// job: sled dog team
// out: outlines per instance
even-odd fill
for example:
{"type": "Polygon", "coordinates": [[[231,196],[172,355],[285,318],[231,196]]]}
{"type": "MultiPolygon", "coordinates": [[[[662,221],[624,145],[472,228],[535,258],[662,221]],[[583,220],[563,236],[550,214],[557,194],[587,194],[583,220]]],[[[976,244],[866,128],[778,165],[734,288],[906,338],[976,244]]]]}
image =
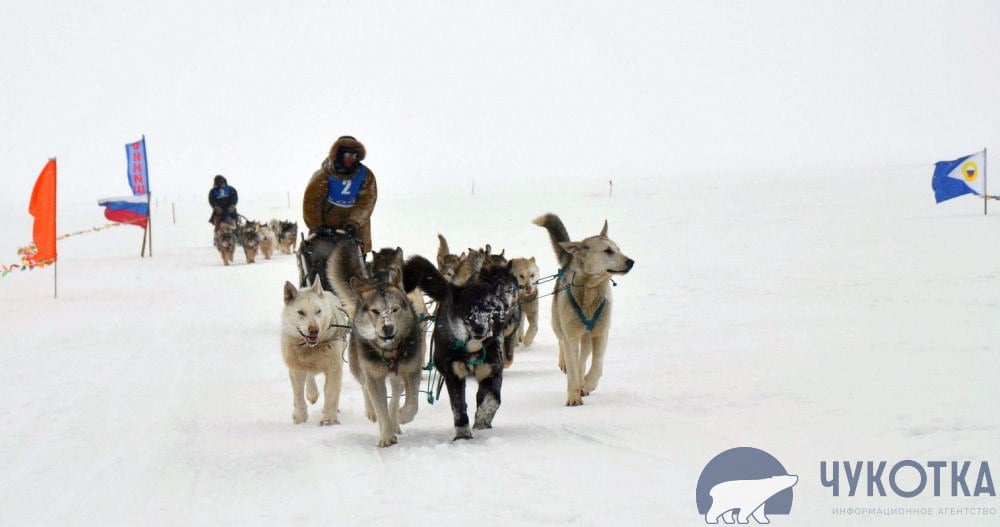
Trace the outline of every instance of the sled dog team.
{"type": "Polygon", "coordinates": [[[297,222],[273,219],[267,223],[255,221],[247,221],[241,224],[234,221],[220,221],[215,231],[213,243],[223,260],[223,264],[227,266],[234,261],[234,254],[237,246],[243,247],[246,260],[248,264],[254,263],[259,250],[266,259],[270,260],[276,248],[283,254],[291,254],[295,249],[297,230],[297,222]]]}
{"type": "MultiPolygon", "coordinates": [[[[533,258],[506,259],[503,252],[492,255],[490,246],[454,255],[441,234],[436,266],[417,254],[405,260],[401,248],[376,250],[369,263],[354,239],[338,231],[329,236],[303,236],[297,255],[301,284],[284,283],[281,346],[293,390],[293,423],[307,421],[306,400],[315,405],[320,395],[315,376],[324,373],[323,414],[320,425],[337,424],[344,354],[351,374],[362,387],[366,417],[378,426],[380,448],[395,444],[402,425],[411,422],[417,413],[422,369],[429,359],[423,332],[433,319],[430,362],[447,389],[454,420],[455,439],[472,439],[472,429],[489,429],[501,402],[502,373],[512,364],[514,347],[531,345],[537,330],[539,272],[533,258]],[[466,380],[477,380],[476,407],[471,426],[466,404],[466,380]],[[424,294],[434,302],[434,315],[428,315],[424,294]]],[[[560,268],[552,295],[552,326],[559,343],[559,367],[567,376],[567,406],[576,406],[599,385],[612,315],[610,277],[629,272],[634,264],[607,235],[607,221],[599,234],[572,242],[561,220],[551,212],[533,220],[547,230],[560,268]]]]}

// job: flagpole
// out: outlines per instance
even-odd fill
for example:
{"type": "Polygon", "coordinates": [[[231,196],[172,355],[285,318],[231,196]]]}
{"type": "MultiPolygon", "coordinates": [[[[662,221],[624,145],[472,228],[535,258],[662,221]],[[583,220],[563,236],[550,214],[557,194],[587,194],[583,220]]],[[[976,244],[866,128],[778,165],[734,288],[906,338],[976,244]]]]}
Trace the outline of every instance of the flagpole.
{"type": "Polygon", "coordinates": [[[987,215],[988,192],[987,187],[987,149],[985,146],[983,151],[984,155],[983,177],[984,181],[984,215],[987,215]]]}
{"type": "MultiPolygon", "coordinates": [[[[151,196],[151,192],[147,192],[147,209],[148,213],[147,220],[147,225],[149,241],[149,255],[152,259],[153,255],[152,228],[151,216],[152,210],[151,196]]],[[[147,185],[148,183],[148,173],[147,175],[147,185]]]]}
{"type": "Polygon", "coordinates": [[[152,223],[151,216],[152,218],[152,207],[150,183],[148,168],[149,164],[148,161],[148,157],[145,140],[145,135],[142,134],[143,154],[146,170],[147,203],[147,225],[149,241],[149,246],[150,258],[153,257],[152,223]]]}
{"type": "MultiPolygon", "coordinates": [[[[54,274],[53,272],[54,282],[54,299],[58,298],[57,280],[58,260],[58,247],[56,244],[56,258],[53,264],[54,268],[54,274]]],[[[56,190],[54,193],[54,208],[56,212],[58,210],[57,203],[57,176],[58,172],[56,169],[56,173],[54,178],[56,190]]],[[[52,161],[56,161],[55,156],[49,160],[52,161]]],[[[58,244],[58,236],[55,243],[58,244]]],[[[57,220],[57,213],[55,219],[53,220],[57,220]]],[[[56,232],[58,232],[56,228],[56,232]]]]}
{"type": "Polygon", "coordinates": [[[143,258],[145,257],[146,241],[147,241],[148,229],[149,228],[148,223],[148,215],[147,217],[147,222],[145,228],[144,226],[144,231],[141,248],[141,252],[140,256],[143,258]]]}
{"type": "Polygon", "coordinates": [[[144,175],[145,181],[145,187],[147,198],[147,220],[144,225],[143,237],[140,256],[145,257],[147,237],[149,241],[150,257],[154,256],[153,255],[151,225],[151,210],[152,206],[151,199],[151,193],[149,185],[148,170],[148,160],[145,145],[145,137],[143,133],[141,137],[142,151],[142,157],[145,169],[144,175]]]}

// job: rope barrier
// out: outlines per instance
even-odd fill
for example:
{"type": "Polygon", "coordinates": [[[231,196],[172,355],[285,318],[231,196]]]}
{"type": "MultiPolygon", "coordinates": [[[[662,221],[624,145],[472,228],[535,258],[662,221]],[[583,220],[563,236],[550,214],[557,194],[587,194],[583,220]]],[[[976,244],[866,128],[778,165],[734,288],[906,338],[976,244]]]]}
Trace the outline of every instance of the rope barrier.
{"type": "MultiPolygon", "coordinates": [[[[39,261],[34,257],[37,253],[37,248],[33,242],[27,246],[19,248],[17,252],[20,262],[13,264],[0,264],[0,278],[4,278],[13,271],[23,271],[46,267],[55,262],[55,260],[39,261]]],[[[64,234],[57,237],[58,240],[92,232],[97,232],[124,225],[130,225],[146,219],[142,218],[128,222],[114,222],[99,226],[64,234]]]]}

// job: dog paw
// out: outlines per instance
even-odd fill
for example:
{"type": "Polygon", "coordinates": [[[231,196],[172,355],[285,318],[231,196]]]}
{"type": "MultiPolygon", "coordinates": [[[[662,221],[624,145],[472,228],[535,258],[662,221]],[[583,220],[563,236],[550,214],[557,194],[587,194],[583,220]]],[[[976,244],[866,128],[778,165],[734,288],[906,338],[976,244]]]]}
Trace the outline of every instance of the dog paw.
{"type": "Polygon", "coordinates": [[[471,431],[467,425],[462,427],[455,427],[456,434],[453,441],[462,440],[467,440],[473,438],[471,431]]]}
{"type": "Polygon", "coordinates": [[[492,427],[491,423],[477,421],[474,425],[472,429],[492,429],[492,427]]]}
{"type": "Polygon", "coordinates": [[[513,362],[513,358],[510,358],[504,357],[504,369],[509,368],[512,366],[513,362]]]}
{"type": "Polygon", "coordinates": [[[525,348],[532,346],[533,338],[530,338],[526,337],[523,341],[522,345],[525,348]]]}
{"type": "Polygon", "coordinates": [[[300,411],[297,410],[293,412],[292,419],[294,424],[301,424],[306,422],[308,417],[308,413],[304,410],[300,411]]]}
{"type": "Polygon", "coordinates": [[[565,374],[567,372],[567,368],[566,367],[565,362],[560,361],[558,365],[559,369],[565,374]]]}
{"type": "Polygon", "coordinates": [[[315,404],[318,400],[318,394],[316,395],[307,395],[306,399],[307,399],[310,404],[315,404]]]}
{"type": "Polygon", "coordinates": [[[365,412],[366,417],[370,422],[375,423],[377,420],[377,416],[374,410],[366,410],[366,414],[365,412]]]}
{"type": "Polygon", "coordinates": [[[324,417],[319,423],[320,426],[338,425],[340,424],[339,420],[335,417],[324,417]]]}
{"type": "Polygon", "coordinates": [[[566,406],[577,406],[584,405],[580,393],[570,393],[567,398],[566,406]]]}
{"type": "Polygon", "coordinates": [[[379,448],[385,448],[397,443],[397,439],[395,435],[391,435],[389,436],[385,436],[381,438],[378,444],[379,448]]]}

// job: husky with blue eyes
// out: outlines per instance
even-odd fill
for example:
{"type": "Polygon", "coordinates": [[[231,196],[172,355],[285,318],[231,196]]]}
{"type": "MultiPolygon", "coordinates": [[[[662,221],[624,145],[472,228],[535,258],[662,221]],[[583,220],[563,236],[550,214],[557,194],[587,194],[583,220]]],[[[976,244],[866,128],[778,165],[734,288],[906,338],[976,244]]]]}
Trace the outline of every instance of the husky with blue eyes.
{"type": "Polygon", "coordinates": [[[484,258],[482,253],[475,253],[472,260],[474,268],[469,270],[472,279],[461,285],[452,284],[425,258],[418,256],[411,257],[404,267],[404,289],[411,290],[418,287],[439,304],[433,335],[433,364],[443,378],[448,392],[454,419],[455,439],[472,439],[466,403],[466,379],[471,377],[479,381],[476,396],[477,407],[472,428],[479,429],[492,428],[492,422],[501,401],[505,323],[516,300],[517,284],[509,265],[491,268],[480,274],[484,258]]]}

